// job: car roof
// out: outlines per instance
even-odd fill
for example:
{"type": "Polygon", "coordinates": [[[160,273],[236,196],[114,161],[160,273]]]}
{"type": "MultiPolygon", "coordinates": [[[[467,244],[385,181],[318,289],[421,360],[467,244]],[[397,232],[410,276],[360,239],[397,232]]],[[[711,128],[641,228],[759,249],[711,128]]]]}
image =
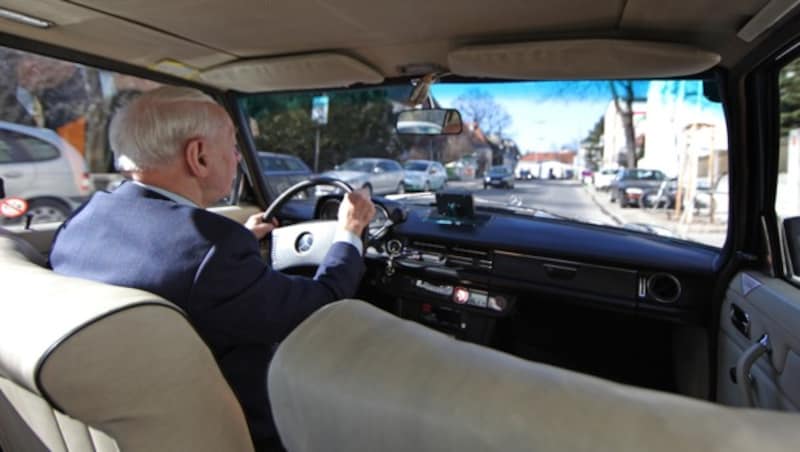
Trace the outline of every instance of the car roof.
{"type": "Polygon", "coordinates": [[[6,20],[0,21],[0,32],[110,60],[181,77],[192,82],[241,91],[266,91],[379,83],[395,77],[408,77],[430,72],[446,72],[469,77],[521,78],[592,77],[668,76],[695,73],[716,65],[731,69],[782,19],[796,14],[796,2],[787,2],[785,9],[764,0],[741,0],[726,2],[715,0],[615,0],[600,2],[593,0],[462,0],[448,4],[423,0],[397,2],[362,0],[328,3],[305,0],[266,3],[261,0],[205,0],[202,8],[185,9],[185,2],[165,2],[158,0],[83,0],[77,3],[60,0],[8,0],[3,7],[49,22],[50,27],[40,28],[6,20]],[[612,57],[638,55],[635,64],[621,64],[612,57]],[[487,64],[487,57],[491,62],[510,61],[510,65],[487,64]]]}
{"type": "Polygon", "coordinates": [[[4,121],[0,121],[0,129],[8,130],[24,134],[35,137],[48,142],[56,147],[60,147],[64,146],[65,142],[56,132],[50,129],[28,126],[4,121]]]}

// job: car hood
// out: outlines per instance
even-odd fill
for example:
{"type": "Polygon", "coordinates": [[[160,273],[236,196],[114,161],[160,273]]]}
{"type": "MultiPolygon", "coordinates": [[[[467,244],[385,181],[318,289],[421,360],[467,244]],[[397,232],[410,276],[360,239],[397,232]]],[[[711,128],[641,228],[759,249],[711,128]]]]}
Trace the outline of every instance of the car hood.
{"type": "Polygon", "coordinates": [[[405,176],[411,178],[418,178],[425,177],[427,173],[426,171],[417,171],[405,170],[405,176]]]}

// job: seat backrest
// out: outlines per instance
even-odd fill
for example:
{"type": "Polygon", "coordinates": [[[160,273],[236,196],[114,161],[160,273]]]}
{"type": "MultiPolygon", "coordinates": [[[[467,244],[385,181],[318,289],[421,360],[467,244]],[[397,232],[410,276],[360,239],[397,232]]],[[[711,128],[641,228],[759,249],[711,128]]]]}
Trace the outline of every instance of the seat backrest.
{"type": "Polygon", "coordinates": [[[0,434],[0,447],[6,451],[110,451],[171,450],[213,451],[249,451],[253,448],[242,410],[207,347],[176,306],[150,293],[58,275],[32,261],[36,253],[17,239],[0,234],[0,434]]]}
{"type": "Polygon", "coordinates": [[[279,347],[270,368],[268,381],[274,417],[285,447],[292,452],[377,450],[384,451],[617,451],[621,452],[695,450],[710,451],[795,451],[800,443],[800,415],[730,408],[680,396],[628,386],[549,366],[523,360],[484,347],[462,342],[412,322],[404,321],[360,301],[348,300],[329,305],[307,318],[279,347]]]}

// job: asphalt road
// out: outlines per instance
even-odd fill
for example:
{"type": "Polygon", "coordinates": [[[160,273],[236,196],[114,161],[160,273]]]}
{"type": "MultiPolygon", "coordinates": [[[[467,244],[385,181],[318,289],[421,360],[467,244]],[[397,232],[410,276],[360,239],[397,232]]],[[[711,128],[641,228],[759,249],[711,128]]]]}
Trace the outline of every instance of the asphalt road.
{"type": "Polygon", "coordinates": [[[474,181],[465,181],[449,182],[447,187],[467,189],[472,192],[477,201],[487,201],[491,203],[506,204],[513,204],[545,210],[553,214],[573,218],[581,221],[613,225],[618,225],[614,218],[606,214],[587,192],[580,182],[572,180],[543,180],[515,181],[515,189],[492,188],[484,189],[481,180],[474,181]]]}

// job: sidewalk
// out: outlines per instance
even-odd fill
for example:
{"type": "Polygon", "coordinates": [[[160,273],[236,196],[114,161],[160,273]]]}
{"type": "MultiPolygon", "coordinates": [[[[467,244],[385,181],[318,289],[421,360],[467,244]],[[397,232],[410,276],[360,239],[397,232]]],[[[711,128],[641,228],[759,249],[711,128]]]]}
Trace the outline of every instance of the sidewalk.
{"type": "Polygon", "coordinates": [[[727,218],[717,218],[712,224],[706,210],[701,210],[695,213],[691,224],[681,224],[673,209],[643,209],[636,207],[621,208],[618,203],[611,203],[609,193],[604,191],[598,191],[592,186],[584,184],[584,188],[598,207],[617,224],[629,228],[651,232],[661,235],[666,235],[719,247],[723,246],[727,233],[727,218]]]}

